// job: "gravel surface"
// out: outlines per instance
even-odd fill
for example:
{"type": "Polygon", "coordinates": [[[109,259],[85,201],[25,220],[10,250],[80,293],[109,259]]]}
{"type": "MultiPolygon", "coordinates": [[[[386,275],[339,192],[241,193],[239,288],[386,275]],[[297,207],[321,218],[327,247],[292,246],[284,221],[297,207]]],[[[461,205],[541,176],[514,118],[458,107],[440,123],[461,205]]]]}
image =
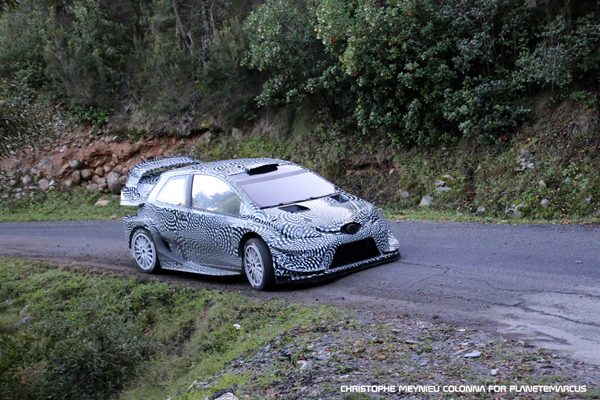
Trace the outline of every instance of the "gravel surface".
{"type": "Polygon", "coordinates": [[[188,391],[202,398],[216,399],[226,393],[231,393],[240,399],[282,398],[287,399],[327,399],[410,398],[427,399],[450,398],[546,398],[553,399],[600,398],[600,371],[598,367],[562,357],[551,351],[534,347],[520,340],[508,340],[479,331],[437,323],[432,324],[401,315],[361,313],[356,319],[341,321],[333,325],[321,323],[296,328],[280,336],[262,348],[234,361],[225,369],[208,379],[194,381],[188,391]],[[224,387],[223,382],[236,382],[239,376],[245,376],[244,383],[224,387]],[[368,393],[348,393],[354,388],[368,393]]]}

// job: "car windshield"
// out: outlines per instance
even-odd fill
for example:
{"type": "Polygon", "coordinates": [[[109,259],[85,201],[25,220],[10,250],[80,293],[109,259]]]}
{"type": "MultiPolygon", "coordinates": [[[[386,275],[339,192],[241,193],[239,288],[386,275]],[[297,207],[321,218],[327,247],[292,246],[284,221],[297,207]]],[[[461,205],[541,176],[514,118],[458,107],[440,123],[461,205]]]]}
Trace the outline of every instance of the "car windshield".
{"type": "Polygon", "coordinates": [[[229,176],[259,207],[264,208],[300,202],[335,194],[335,187],[330,183],[309,171],[294,165],[279,165],[276,170],[258,174],[243,173],[229,176]]]}

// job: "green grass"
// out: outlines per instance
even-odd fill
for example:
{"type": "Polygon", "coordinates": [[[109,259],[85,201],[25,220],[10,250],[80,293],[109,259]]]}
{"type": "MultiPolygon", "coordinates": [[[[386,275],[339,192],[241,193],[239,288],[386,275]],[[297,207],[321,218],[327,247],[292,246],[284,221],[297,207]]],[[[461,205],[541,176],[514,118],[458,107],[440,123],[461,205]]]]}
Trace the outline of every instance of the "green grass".
{"type": "Polygon", "coordinates": [[[84,188],[76,187],[67,189],[63,188],[46,193],[39,193],[32,198],[13,199],[0,201],[0,222],[47,221],[86,220],[117,218],[136,212],[135,207],[120,207],[120,199],[112,196],[90,191],[84,188]],[[95,206],[99,198],[109,200],[109,204],[105,206],[95,206]]]}
{"type": "MultiPolygon", "coordinates": [[[[38,398],[75,398],[100,399],[117,396],[124,399],[162,399],[185,391],[192,383],[214,375],[235,358],[255,351],[283,332],[297,326],[306,326],[323,321],[336,321],[343,317],[342,312],[326,307],[313,307],[287,304],[279,301],[257,302],[236,294],[189,288],[159,282],[150,278],[111,273],[100,273],[84,268],[62,266],[36,261],[0,259],[0,387],[7,399],[38,398]],[[19,327],[19,321],[28,316],[30,322],[19,327]]],[[[211,391],[235,382],[243,382],[250,377],[226,375],[220,378],[220,384],[211,385],[211,391]]]]}

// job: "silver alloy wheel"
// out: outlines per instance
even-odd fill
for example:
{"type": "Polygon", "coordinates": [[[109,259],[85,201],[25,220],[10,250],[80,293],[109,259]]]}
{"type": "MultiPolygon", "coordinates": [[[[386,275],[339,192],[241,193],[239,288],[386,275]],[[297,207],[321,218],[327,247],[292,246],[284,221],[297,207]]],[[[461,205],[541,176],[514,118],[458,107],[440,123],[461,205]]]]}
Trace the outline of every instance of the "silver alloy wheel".
{"type": "Polygon", "coordinates": [[[262,285],[264,277],[264,265],[261,253],[257,246],[253,243],[249,243],[245,248],[244,261],[244,266],[248,279],[253,287],[259,287],[262,285]]]}
{"type": "Polygon", "coordinates": [[[132,242],[132,248],[134,257],[138,265],[142,270],[147,271],[152,271],[156,264],[157,258],[156,250],[153,242],[149,236],[143,231],[138,231],[134,236],[132,242]]]}

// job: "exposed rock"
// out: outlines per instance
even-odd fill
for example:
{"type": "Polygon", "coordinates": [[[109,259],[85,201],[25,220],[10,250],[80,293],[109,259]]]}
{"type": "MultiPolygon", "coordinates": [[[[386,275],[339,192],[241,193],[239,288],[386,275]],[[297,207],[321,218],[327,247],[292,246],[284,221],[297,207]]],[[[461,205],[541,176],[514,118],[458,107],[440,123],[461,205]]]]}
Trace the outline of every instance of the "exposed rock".
{"type": "Polygon", "coordinates": [[[123,184],[121,182],[119,174],[113,171],[108,174],[108,175],[106,180],[109,191],[114,194],[119,194],[121,190],[123,184]]]}
{"type": "Polygon", "coordinates": [[[436,188],[436,192],[443,192],[450,191],[451,189],[450,187],[446,186],[446,182],[443,180],[436,180],[435,183],[436,188]]]}
{"type": "Polygon", "coordinates": [[[419,206],[429,206],[433,203],[434,199],[432,196],[428,195],[425,195],[421,200],[419,204],[419,206]]]}
{"type": "Polygon", "coordinates": [[[403,198],[407,198],[410,197],[410,193],[407,191],[404,190],[400,192],[400,196],[403,198]]]}
{"type": "Polygon", "coordinates": [[[540,203],[543,208],[547,209],[550,205],[550,203],[551,203],[549,199],[542,199],[540,203]]]}
{"type": "Polygon", "coordinates": [[[527,169],[531,169],[535,167],[535,166],[533,162],[533,156],[530,150],[526,149],[521,149],[520,155],[518,159],[519,166],[515,168],[515,171],[524,171],[527,169]]]}
{"type": "Polygon", "coordinates": [[[25,185],[29,185],[33,180],[31,176],[30,175],[26,175],[22,177],[21,182],[25,185]]]}
{"type": "Polygon", "coordinates": [[[478,214],[482,214],[486,212],[487,211],[485,207],[483,206],[481,206],[477,208],[476,213],[478,214]]]}
{"type": "Polygon", "coordinates": [[[99,206],[104,207],[109,205],[110,204],[110,200],[106,199],[99,199],[95,204],[95,206],[99,206]]]}
{"type": "Polygon", "coordinates": [[[48,190],[50,186],[50,182],[46,179],[41,179],[38,183],[39,187],[42,191],[46,191],[48,190]]]}
{"type": "Polygon", "coordinates": [[[99,187],[97,184],[93,183],[90,183],[92,184],[87,185],[87,189],[91,191],[96,191],[100,188],[99,187]]]}
{"type": "Polygon", "coordinates": [[[228,392],[229,393],[226,393],[214,400],[238,400],[238,398],[234,395],[232,393],[228,392]]]}
{"type": "Polygon", "coordinates": [[[593,199],[593,196],[591,195],[587,197],[585,201],[587,203],[585,204],[590,204],[593,199]]]}
{"type": "Polygon", "coordinates": [[[25,317],[21,319],[15,324],[15,328],[18,329],[19,329],[30,323],[34,320],[35,320],[35,317],[31,316],[25,316],[25,317]]]}
{"type": "Polygon", "coordinates": [[[12,179],[9,181],[9,185],[11,186],[15,186],[17,183],[18,182],[14,179],[12,179]]]}
{"type": "Polygon", "coordinates": [[[546,188],[547,186],[546,182],[544,180],[540,180],[539,183],[539,187],[542,188],[546,188]]]}
{"type": "Polygon", "coordinates": [[[90,169],[83,169],[81,172],[81,176],[82,180],[87,180],[91,179],[93,175],[93,171],[90,169]]]}
{"type": "Polygon", "coordinates": [[[490,375],[492,376],[494,376],[498,375],[498,369],[493,369],[490,371],[490,375]]]}
{"type": "Polygon", "coordinates": [[[515,218],[520,218],[523,216],[523,212],[526,207],[527,209],[527,205],[524,203],[520,203],[518,204],[513,204],[505,209],[505,214],[506,214],[515,218]]]}
{"type": "Polygon", "coordinates": [[[95,184],[97,184],[99,182],[100,178],[98,175],[93,175],[91,179],[91,182],[95,184]]]}
{"type": "Polygon", "coordinates": [[[71,179],[67,179],[64,183],[64,186],[68,188],[72,187],[73,185],[73,181],[71,179]]]}
{"type": "Polygon", "coordinates": [[[69,161],[69,166],[74,169],[79,169],[81,166],[82,165],[80,161],[75,159],[73,159],[69,161]]]}
{"type": "Polygon", "coordinates": [[[81,183],[82,179],[81,172],[78,170],[75,171],[74,170],[71,176],[71,180],[73,184],[78,185],[81,183]]]}
{"type": "Polygon", "coordinates": [[[104,169],[102,167],[98,167],[94,170],[94,174],[100,176],[98,177],[102,177],[104,174],[104,169]]]}
{"type": "Polygon", "coordinates": [[[238,140],[242,138],[243,134],[242,130],[241,130],[237,128],[232,128],[231,133],[233,138],[238,140]]]}
{"type": "Polygon", "coordinates": [[[47,169],[52,166],[53,162],[52,163],[52,158],[48,157],[47,157],[43,159],[36,165],[36,168],[39,170],[43,170],[47,169]]]}
{"type": "Polygon", "coordinates": [[[474,350],[470,352],[465,354],[463,357],[466,358],[479,358],[481,356],[481,352],[476,350],[474,350]]]}
{"type": "Polygon", "coordinates": [[[128,177],[125,175],[121,176],[120,175],[119,181],[122,186],[124,186],[126,184],[127,180],[128,177]]]}

